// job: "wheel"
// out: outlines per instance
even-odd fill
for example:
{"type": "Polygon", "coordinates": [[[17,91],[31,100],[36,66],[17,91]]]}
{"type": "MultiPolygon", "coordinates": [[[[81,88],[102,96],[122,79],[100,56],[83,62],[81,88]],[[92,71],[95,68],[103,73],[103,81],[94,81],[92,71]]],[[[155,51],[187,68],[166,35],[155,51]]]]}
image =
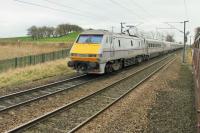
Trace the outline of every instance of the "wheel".
{"type": "Polygon", "coordinates": [[[143,60],[144,59],[140,56],[141,57],[137,57],[136,60],[137,64],[140,64],[143,60]]]}
{"type": "Polygon", "coordinates": [[[111,64],[111,66],[113,70],[113,71],[117,71],[121,69],[122,69],[123,65],[122,61],[120,59],[119,61],[115,61],[115,62],[111,64]]]}
{"type": "Polygon", "coordinates": [[[148,61],[150,60],[149,56],[145,56],[145,60],[148,61]]]}
{"type": "Polygon", "coordinates": [[[111,73],[113,70],[112,66],[109,62],[107,65],[106,63],[105,70],[106,73],[111,73]]]}

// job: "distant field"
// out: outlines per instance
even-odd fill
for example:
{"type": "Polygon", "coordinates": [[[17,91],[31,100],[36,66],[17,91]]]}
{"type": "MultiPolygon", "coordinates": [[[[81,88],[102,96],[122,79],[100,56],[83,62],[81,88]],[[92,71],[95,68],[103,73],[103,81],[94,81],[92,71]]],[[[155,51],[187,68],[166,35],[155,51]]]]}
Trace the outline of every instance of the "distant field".
{"type": "Polygon", "coordinates": [[[30,55],[34,55],[38,54],[51,52],[53,51],[57,51],[63,49],[70,48],[65,45],[62,46],[58,45],[48,44],[42,45],[26,44],[22,44],[18,45],[14,44],[15,45],[11,44],[7,44],[9,45],[0,45],[0,60],[13,58],[18,57],[26,56],[30,55]]]}
{"type": "Polygon", "coordinates": [[[53,51],[57,51],[63,49],[71,48],[72,44],[78,35],[78,33],[72,33],[66,36],[55,38],[48,38],[36,40],[32,40],[32,38],[30,37],[24,37],[8,38],[0,39],[0,60],[13,58],[18,57],[26,56],[30,55],[34,55],[38,54],[51,52],[53,51]]]}
{"type": "Polygon", "coordinates": [[[17,41],[24,42],[47,42],[56,43],[54,42],[58,43],[62,43],[73,42],[75,40],[79,33],[75,32],[73,33],[71,33],[65,36],[52,38],[46,38],[42,39],[34,40],[30,37],[29,36],[23,37],[7,38],[2,38],[1,37],[0,42],[19,42],[17,41]]]}

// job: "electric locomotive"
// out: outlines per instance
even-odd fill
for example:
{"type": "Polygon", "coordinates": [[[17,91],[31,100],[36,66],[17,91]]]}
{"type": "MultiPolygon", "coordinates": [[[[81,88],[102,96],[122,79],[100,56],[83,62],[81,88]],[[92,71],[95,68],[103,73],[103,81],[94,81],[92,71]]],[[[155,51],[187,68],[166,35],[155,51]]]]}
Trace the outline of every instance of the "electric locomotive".
{"type": "Polygon", "coordinates": [[[96,74],[102,74],[107,73],[121,69],[124,67],[129,66],[133,64],[142,62],[144,60],[148,60],[148,59],[159,55],[179,48],[180,46],[176,43],[172,43],[155,40],[146,39],[139,37],[135,36],[131,36],[124,34],[118,34],[103,30],[87,30],[80,34],[73,45],[70,51],[70,61],[68,62],[68,66],[74,69],[78,72],[96,74]]]}

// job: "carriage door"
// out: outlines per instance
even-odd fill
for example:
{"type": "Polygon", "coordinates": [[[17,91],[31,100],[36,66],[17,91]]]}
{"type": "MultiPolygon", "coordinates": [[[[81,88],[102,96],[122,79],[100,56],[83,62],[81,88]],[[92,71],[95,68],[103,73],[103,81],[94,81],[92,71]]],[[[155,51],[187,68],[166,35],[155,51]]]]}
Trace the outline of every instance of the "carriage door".
{"type": "Polygon", "coordinates": [[[149,56],[149,50],[148,46],[149,48],[148,43],[144,38],[144,40],[143,43],[144,41],[145,53],[147,53],[149,56]]]}
{"type": "Polygon", "coordinates": [[[110,57],[113,58],[114,58],[115,54],[115,49],[114,45],[115,43],[115,38],[111,36],[110,39],[110,57]]]}

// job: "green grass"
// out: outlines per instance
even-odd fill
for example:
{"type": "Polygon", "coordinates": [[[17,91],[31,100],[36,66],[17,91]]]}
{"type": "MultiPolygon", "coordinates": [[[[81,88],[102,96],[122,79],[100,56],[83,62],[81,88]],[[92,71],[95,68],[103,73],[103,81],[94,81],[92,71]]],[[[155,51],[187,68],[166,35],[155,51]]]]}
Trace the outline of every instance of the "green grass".
{"type": "Polygon", "coordinates": [[[2,91],[1,89],[9,87],[14,88],[19,85],[25,84],[26,83],[31,82],[56,76],[67,75],[73,74],[74,72],[72,69],[67,67],[66,62],[69,60],[63,59],[55,61],[49,62],[47,62],[42,64],[38,64],[33,66],[28,66],[24,68],[20,68],[8,71],[9,72],[0,73],[0,91],[2,91]]]}
{"type": "Polygon", "coordinates": [[[17,42],[19,40],[21,42],[57,42],[62,43],[71,42],[75,41],[75,40],[77,37],[79,33],[78,32],[74,32],[72,33],[71,33],[67,35],[61,37],[57,37],[53,38],[54,37],[50,38],[46,38],[35,40],[34,40],[29,36],[20,37],[8,38],[0,38],[0,42],[17,42]]]}

